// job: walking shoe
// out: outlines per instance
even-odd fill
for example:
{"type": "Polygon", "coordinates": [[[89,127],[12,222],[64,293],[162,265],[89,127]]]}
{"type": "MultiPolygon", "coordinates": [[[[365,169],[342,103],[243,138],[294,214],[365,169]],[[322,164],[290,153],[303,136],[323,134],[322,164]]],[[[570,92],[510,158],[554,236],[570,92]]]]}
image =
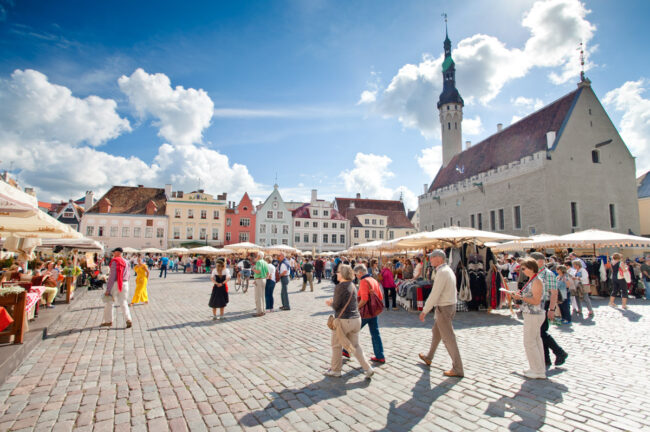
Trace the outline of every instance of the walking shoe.
{"type": "Polygon", "coordinates": [[[429,360],[426,356],[421,353],[419,353],[419,358],[428,366],[432,365],[431,364],[431,360],[429,360]]]}
{"type": "Polygon", "coordinates": [[[617,308],[616,304],[612,303],[609,303],[608,306],[613,308],[617,308]]]}
{"type": "Polygon", "coordinates": [[[112,322],[105,322],[100,324],[101,327],[110,327],[112,326],[112,322]]]}
{"type": "Polygon", "coordinates": [[[588,314],[587,318],[593,318],[594,316],[594,312],[592,311],[591,310],[588,314]]]}
{"type": "Polygon", "coordinates": [[[265,315],[265,313],[263,312],[259,313],[255,313],[251,315],[254,317],[260,317],[265,315]]]}
{"type": "Polygon", "coordinates": [[[624,305],[623,304],[622,309],[627,310],[628,310],[628,306],[626,305],[624,305]]]}
{"type": "Polygon", "coordinates": [[[212,320],[217,320],[218,319],[216,315],[213,315],[212,318],[212,320]]]}
{"type": "Polygon", "coordinates": [[[386,362],[385,358],[382,358],[380,359],[374,356],[369,359],[373,362],[384,364],[386,362]]]}
{"type": "Polygon", "coordinates": [[[394,312],[395,311],[399,310],[399,308],[397,307],[393,307],[394,312]]]}
{"type": "Polygon", "coordinates": [[[341,376],[341,372],[331,371],[333,370],[329,369],[328,370],[324,372],[325,377],[326,376],[333,377],[339,377],[341,376]]]}
{"type": "Polygon", "coordinates": [[[369,369],[365,371],[365,379],[371,379],[375,372],[373,368],[371,366],[369,369]]]}
{"type": "Polygon", "coordinates": [[[343,350],[342,352],[342,356],[346,358],[350,358],[350,354],[347,351],[343,350]]]}
{"type": "Polygon", "coordinates": [[[555,364],[556,366],[560,366],[564,364],[568,356],[568,353],[564,352],[557,356],[556,357],[555,364]]]}
{"type": "Polygon", "coordinates": [[[523,372],[523,374],[526,378],[533,379],[546,379],[546,375],[544,374],[536,374],[529,370],[527,370],[523,372]]]}
{"type": "Polygon", "coordinates": [[[570,325],[571,323],[571,321],[565,320],[564,319],[560,322],[564,325],[570,325]]]}
{"type": "Polygon", "coordinates": [[[452,370],[448,370],[448,371],[443,372],[443,375],[447,377],[455,377],[462,378],[464,375],[456,373],[456,372],[452,370]]]}
{"type": "Polygon", "coordinates": [[[132,326],[132,322],[131,320],[127,320],[126,323],[126,328],[131,328],[132,326]]]}

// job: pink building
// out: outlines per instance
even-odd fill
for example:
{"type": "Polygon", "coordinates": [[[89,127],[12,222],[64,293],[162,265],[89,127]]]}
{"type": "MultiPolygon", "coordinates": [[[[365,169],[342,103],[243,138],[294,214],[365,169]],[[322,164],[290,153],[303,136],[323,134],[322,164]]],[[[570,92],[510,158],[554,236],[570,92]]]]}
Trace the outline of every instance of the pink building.
{"type": "Polygon", "coordinates": [[[236,207],[232,201],[226,210],[225,241],[225,247],[230,244],[245,242],[255,243],[255,228],[256,224],[255,215],[255,210],[252,201],[246,192],[236,207]]]}

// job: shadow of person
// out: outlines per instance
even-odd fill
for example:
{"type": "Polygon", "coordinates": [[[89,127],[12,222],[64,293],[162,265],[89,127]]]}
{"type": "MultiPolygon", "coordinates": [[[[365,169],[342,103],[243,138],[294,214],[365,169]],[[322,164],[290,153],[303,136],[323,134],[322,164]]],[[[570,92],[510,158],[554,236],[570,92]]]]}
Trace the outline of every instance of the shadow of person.
{"type": "Polygon", "coordinates": [[[489,403],[485,413],[491,417],[504,417],[506,411],[511,412],[520,418],[520,420],[514,421],[509,425],[509,430],[516,430],[520,427],[536,430],[540,429],[545,423],[547,402],[554,404],[563,401],[563,394],[569,389],[562,384],[548,380],[527,380],[523,382],[520,389],[513,396],[503,396],[497,400],[489,403]]]}
{"type": "Polygon", "coordinates": [[[286,389],[279,392],[271,392],[272,399],[264,408],[246,414],[239,419],[240,426],[251,427],[261,425],[265,422],[279,420],[293,410],[298,405],[298,408],[306,407],[317,404],[321,401],[341,397],[346,395],[348,391],[367,388],[371,381],[366,379],[350,383],[346,382],[346,379],[353,375],[357,375],[358,371],[350,371],[338,378],[333,378],[325,377],[320,382],[312,383],[302,388],[292,389],[286,389]],[[297,405],[293,403],[291,405],[286,401],[296,401],[300,401],[297,405]]]}
{"type": "Polygon", "coordinates": [[[433,402],[446,393],[459,381],[457,378],[447,378],[432,388],[430,380],[430,368],[421,365],[422,370],[422,374],[412,389],[412,397],[398,405],[396,400],[391,401],[386,421],[386,426],[379,431],[404,431],[413,429],[418,424],[419,424],[429,411],[433,402]]]}
{"type": "Polygon", "coordinates": [[[637,322],[641,319],[641,315],[628,309],[627,310],[623,309],[619,309],[620,313],[631,322],[637,322]]]}

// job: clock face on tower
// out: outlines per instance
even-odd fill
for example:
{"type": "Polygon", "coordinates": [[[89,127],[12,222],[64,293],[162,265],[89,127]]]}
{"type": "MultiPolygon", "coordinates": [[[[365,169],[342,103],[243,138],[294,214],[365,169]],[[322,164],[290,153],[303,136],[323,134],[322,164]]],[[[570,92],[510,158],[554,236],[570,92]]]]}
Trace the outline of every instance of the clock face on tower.
{"type": "Polygon", "coordinates": [[[276,202],[273,203],[273,208],[276,209],[278,208],[278,203],[276,202]]]}

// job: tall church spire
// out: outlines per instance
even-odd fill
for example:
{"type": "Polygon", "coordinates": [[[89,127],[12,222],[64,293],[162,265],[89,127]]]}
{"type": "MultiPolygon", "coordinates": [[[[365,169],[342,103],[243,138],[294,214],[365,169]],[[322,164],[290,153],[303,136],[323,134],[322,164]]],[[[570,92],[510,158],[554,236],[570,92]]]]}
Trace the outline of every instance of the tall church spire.
{"type": "Polygon", "coordinates": [[[440,116],[442,141],[443,161],[443,166],[446,166],[454,156],[462,151],[462,122],[464,102],[459,92],[456,88],[455,79],[455,64],[451,55],[451,42],[448,36],[447,23],[447,17],[444,13],[445,23],[446,37],[443,44],[445,53],[445,57],[442,65],[443,85],[443,89],[440,95],[437,105],[440,116]]]}

